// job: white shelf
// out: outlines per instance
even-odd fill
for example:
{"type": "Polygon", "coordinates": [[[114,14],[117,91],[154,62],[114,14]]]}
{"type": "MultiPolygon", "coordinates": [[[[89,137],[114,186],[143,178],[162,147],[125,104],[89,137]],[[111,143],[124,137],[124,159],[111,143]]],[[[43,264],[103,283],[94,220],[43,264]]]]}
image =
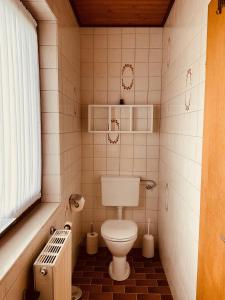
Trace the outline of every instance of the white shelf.
{"type": "Polygon", "coordinates": [[[88,132],[93,133],[153,133],[153,123],[154,105],[88,105],[88,132]]]}

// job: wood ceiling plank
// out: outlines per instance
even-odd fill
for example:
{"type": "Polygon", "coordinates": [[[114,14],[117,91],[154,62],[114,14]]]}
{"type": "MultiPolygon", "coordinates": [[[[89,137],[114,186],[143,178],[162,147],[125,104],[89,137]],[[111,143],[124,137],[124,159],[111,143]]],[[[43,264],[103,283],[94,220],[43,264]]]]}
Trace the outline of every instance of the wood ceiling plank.
{"type": "Polygon", "coordinates": [[[78,19],[80,26],[125,26],[163,26],[165,23],[168,16],[170,10],[175,0],[105,0],[70,0],[75,13],[78,19]]]}

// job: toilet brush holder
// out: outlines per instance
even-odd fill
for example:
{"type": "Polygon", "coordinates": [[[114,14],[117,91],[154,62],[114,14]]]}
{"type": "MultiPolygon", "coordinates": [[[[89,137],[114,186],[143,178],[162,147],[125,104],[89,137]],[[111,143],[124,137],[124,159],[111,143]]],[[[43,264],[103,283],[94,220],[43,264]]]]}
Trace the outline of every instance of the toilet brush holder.
{"type": "Polygon", "coordinates": [[[143,238],[143,242],[142,255],[146,258],[153,258],[154,256],[154,237],[152,235],[146,234],[145,234],[143,238]]]}
{"type": "Polygon", "coordinates": [[[144,235],[143,240],[142,255],[146,258],[153,258],[154,256],[154,239],[153,235],[150,234],[150,217],[148,220],[148,227],[147,234],[144,235]]]}
{"type": "Polygon", "coordinates": [[[72,299],[70,300],[76,300],[81,299],[82,295],[82,291],[79,287],[75,286],[72,286],[72,299]]]}

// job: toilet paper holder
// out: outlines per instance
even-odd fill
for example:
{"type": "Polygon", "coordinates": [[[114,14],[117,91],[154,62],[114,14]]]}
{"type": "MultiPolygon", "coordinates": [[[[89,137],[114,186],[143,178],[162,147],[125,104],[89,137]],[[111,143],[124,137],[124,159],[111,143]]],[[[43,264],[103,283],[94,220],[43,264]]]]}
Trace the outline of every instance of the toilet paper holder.
{"type": "Polygon", "coordinates": [[[155,181],[151,180],[146,180],[142,179],[139,181],[143,182],[147,183],[146,184],[145,188],[148,190],[150,190],[154,188],[155,186],[156,188],[156,184],[157,185],[155,181]]]}
{"type": "Polygon", "coordinates": [[[82,199],[82,195],[80,194],[71,194],[70,198],[69,199],[69,203],[70,207],[75,206],[73,207],[78,208],[80,204],[79,205],[79,201],[82,199]]]}

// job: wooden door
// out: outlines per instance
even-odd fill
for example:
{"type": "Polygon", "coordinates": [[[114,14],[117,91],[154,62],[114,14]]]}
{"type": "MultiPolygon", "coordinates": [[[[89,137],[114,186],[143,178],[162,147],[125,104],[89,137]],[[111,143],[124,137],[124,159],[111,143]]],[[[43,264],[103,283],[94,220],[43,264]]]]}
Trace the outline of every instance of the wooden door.
{"type": "Polygon", "coordinates": [[[225,242],[221,240],[225,235],[225,7],[221,15],[216,14],[218,0],[212,0],[209,6],[208,34],[207,51],[206,76],[206,89],[205,110],[203,152],[202,186],[201,199],[201,212],[200,231],[199,254],[198,279],[197,300],[221,300],[225,299],[225,242]]]}

